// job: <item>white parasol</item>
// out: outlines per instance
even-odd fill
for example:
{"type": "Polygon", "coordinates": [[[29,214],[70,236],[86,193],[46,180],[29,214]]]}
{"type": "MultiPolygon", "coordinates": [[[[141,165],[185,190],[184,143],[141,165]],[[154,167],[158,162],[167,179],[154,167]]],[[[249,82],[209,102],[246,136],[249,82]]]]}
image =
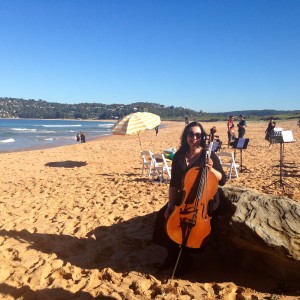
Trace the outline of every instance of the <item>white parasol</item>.
{"type": "Polygon", "coordinates": [[[136,112],[138,113],[133,113],[125,116],[115,124],[111,132],[115,135],[132,135],[137,134],[139,139],[139,143],[142,151],[141,143],[139,135],[139,133],[148,129],[152,129],[159,125],[161,121],[159,116],[155,114],[147,112],[136,112]]]}

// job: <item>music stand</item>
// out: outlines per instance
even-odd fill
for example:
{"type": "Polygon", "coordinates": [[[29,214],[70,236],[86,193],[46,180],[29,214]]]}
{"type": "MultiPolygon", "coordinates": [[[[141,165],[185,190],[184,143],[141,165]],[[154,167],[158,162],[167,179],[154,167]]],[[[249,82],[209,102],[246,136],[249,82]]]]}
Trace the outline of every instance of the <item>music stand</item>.
{"type": "Polygon", "coordinates": [[[251,172],[247,167],[243,166],[242,157],[242,152],[247,148],[249,141],[249,139],[239,138],[237,138],[233,143],[232,147],[236,150],[237,149],[241,150],[240,151],[240,172],[251,172]]]}
{"type": "Polygon", "coordinates": [[[279,179],[274,181],[274,182],[267,186],[268,187],[273,185],[279,183],[280,187],[284,190],[284,185],[286,185],[290,187],[292,187],[291,185],[283,180],[283,170],[284,150],[284,143],[288,143],[295,142],[293,135],[291,130],[286,130],[284,131],[274,131],[270,137],[270,140],[272,144],[276,143],[280,143],[280,150],[279,169],[279,179]]]}
{"type": "Polygon", "coordinates": [[[212,151],[215,152],[219,152],[221,148],[222,142],[220,141],[214,141],[212,147],[212,151]]]}

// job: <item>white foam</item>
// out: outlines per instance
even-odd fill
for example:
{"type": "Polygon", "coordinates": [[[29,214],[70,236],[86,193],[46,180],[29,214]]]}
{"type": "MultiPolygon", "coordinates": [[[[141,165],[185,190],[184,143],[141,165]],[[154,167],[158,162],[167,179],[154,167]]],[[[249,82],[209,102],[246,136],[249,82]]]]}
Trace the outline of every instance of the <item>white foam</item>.
{"type": "Polygon", "coordinates": [[[110,124],[99,124],[98,127],[109,128],[113,127],[115,125],[112,123],[110,124]]]}
{"type": "Polygon", "coordinates": [[[4,140],[0,141],[2,143],[9,143],[14,142],[16,141],[12,138],[11,138],[4,140]]]}
{"type": "Polygon", "coordinates": [[[37,130],[38,129],[33,129],[23,128],[11,128],[11,130],[16,131],[21,131],[36,132],[37,130]]]}
{"type": "Polygon", "coordinates": [[[40,125],[43,127],[80,127],[83,125],[79,124],[75,124],[77,125],[40,125]]]}
{"type": "Polygon", "coordinates": [[[44,133],[56,133],[56,131],[46,130],[39,130],[38,132],[39,134],[44,133]]]}

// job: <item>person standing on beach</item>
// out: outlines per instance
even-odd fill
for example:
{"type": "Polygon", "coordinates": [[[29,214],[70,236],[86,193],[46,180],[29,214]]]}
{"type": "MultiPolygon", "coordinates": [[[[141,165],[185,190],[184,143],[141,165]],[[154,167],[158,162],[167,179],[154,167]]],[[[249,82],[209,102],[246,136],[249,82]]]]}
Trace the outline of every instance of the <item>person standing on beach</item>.
{"type": "Polygon", "coordinates": [[[158,135],[159,127],[160,126],[156,126],[155,128],[156,136],[158,135]]]}
{"type": "Polygon", "coordinates": [[[86,141],[85,133],[83,132],[82,131],[80,135],[81,141],[81,143],[85,143],[86,141]]]}
{"type": "Polygon", "coordinates": [[[265,140],[269,141],[271,131],[275,128],[275,123],[273,117],[269,117],[271,118],[268,120],[270,120],[267,128],[265,131],[265,140]]]}
{"type": "Polygon", "coordinates": [[[80,141],[80,133],[77,133],[76,138],[78,144],[80,141]]]}
{"type": "Polygon", "coordinates": [[[210,130],[210,141],[213,142],[215,138],[215,134],[217,131],[216,126],[213,126],[210,130]]]}
{"type": "Polygon", "coordinates": [[[185,117],[185,124],[188,125],[189,123],[188,117],[186,115],[185,117]]]}
{"type": "MultiPolygon", "coordinates": [[[[224,185],[226,181],[226,176],[223,170],[217,155],[213,152],[211,154],[211,158],[207,159],[205,150],[206,144],[206,134],[201,124],[197,122],[192,122],[185,127],[181,137],[181,145],[179,149],[175,154],[172,161],[172,171],[169,189],[169,202],[158,212],[155,225],[152,239],[154,243],[166,248],[167,252],[167,255],[163,263],[158,266],[158,270],[162,271],[175,266],[180,250],[179,245],[171,240],[165,230],[166,222],[176,206],[180,205],[183,197],[184,179],[187,172],[194,167],[200,167],[204,165],[215,175],[219,185],[224,185]]],[[[184,275],[189,270],[192,265],[192,258],[190,255],[190,249],[184,246],[175,275],[180,276],[184,275]]],[[[213,215],[219,205],[219,196],[217,192],[213,198],[209,201],[208,210],[209,217],[213,215]]]]}
{"type": "Polygon", "coordinates": [[[237,126],[238,126],[238,138],[243,138],[245,134],[246,130],[246,122],[243,115],[241,113],[239,116],[240,121],[237,126]]]}
{"type": "Polygon", "coordinates": [[[229,144],[235,140],[234,125],[234,121],[235,117],[234,116],[230,116],[230,118],[228,122],[227,121],[227,126],[228,142],[228,147],[231,145],[229,144]]]}

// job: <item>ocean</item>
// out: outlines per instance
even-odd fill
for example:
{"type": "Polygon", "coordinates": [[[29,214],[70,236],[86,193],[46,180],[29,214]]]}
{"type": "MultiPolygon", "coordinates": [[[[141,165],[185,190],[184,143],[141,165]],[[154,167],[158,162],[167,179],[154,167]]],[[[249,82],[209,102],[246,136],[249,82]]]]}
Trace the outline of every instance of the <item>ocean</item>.
{"type": "Polygon", "coordinates": [[[77,133],[84,132],[86,137],[87,142],[92,139],[111,134],[114,122],[74,120],[52,120],[30,119],[0,119],[0,152],[7,152],[34,149],[48,148],[66,145],[69,145],[77,143],[76,138],[77,133]]]}

